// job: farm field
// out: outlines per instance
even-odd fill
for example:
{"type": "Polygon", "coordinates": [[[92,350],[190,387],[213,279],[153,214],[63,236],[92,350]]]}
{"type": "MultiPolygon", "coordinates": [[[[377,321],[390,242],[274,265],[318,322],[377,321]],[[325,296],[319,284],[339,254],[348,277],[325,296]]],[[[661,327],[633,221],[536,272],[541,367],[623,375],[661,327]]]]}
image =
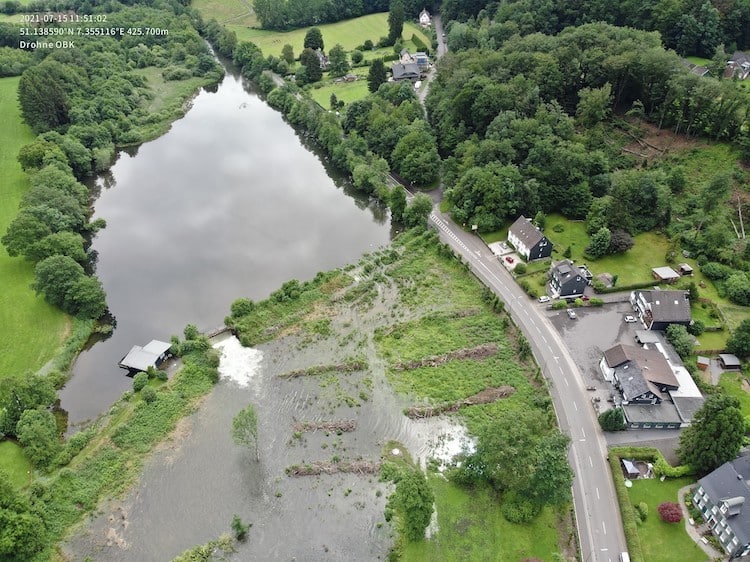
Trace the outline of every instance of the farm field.
{"type": "MultiPolygon", "coordinates": [[[[3,290],[0,295],[0,377],[11,376],[38,369],[51,358],[69,330],[69,318],[58,310],[46,303],[42,297],[36,295],[29,287],[33,280],[33,265],[21,258],[10,258],[4,248],[0,248],[0,277],[3,281],[3,290]]],[[[8,225],[16,215],[20,198],[28,186],[28,181],[16,158],[19,148],[35,139],[29,127],[22,121],[17,100],[18,77],[0,78],[0,113],[5,118],[0,131],[0,173],[3,179],[3,189],[0,198],[0,233],[4,234],[8,225]]]]}
{"type": "MultiPolygon", "coordinates": [[[[310,27],[283,32],[260,29],[254,15],[250,13],[247,3],[239,0],[194,0],[191,5],[202,13],[207,20],[212,17],[236,33],[239,41],[247,40],[253,42],[267,55],[280,56],[284,44],[291,44],[297,57],[303,48],[304,37],[310,27]]],[[[388,32],[387,13],[377,13],[334,23],[320,25],[326,51],[339,42],[346,51],[351,51],[368,39],[375,43],[388,32]]],[[[405,22],[402,36],[408,42],[414,33],[428,46],[431,42],[429,36],[423,32],[415,22],[405,22]]],[[[378,50],[385,54],[392,53],[392,48],[378,50]]],[[[365,58],[376,58],[368,53],[365,58]]]]}

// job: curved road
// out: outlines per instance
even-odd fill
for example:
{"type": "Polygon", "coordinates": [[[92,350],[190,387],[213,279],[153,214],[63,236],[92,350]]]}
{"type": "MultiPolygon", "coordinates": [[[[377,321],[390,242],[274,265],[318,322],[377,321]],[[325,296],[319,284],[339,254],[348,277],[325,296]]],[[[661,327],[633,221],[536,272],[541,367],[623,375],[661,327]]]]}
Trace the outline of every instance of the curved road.
{"type": "Polygon", "coordinates": [[[538,305],[523,292],[506,269],[479,238],[464,231],[436,209],[430,216],[430,222],[438,231],[441,239],[452,247],[463,259],[477,277],[506,303],[506,309],[529,341],[536,359],[548,381],[560,429],[571,437],[569,460],[575,474],[572,489],[580,543],[582,562],[619,562],[619,553],[626,550],[619,508],[606,457],[606,445],[593,409],[586,396],[580,372],[554,327],[540,312],[538,305]]]}

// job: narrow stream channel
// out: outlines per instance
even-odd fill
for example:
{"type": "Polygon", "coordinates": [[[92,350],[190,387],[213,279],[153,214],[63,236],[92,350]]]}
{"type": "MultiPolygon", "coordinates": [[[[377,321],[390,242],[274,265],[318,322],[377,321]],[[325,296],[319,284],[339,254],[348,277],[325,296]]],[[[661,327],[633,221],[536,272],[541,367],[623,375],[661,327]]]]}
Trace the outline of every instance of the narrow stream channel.
{"type": "Polygon", "coordinates": [[[95,238],[93,248],[98,254],[97,273],[106,290],[109,307],[117,322],[113,335],[83,352],[74,365],[72,378],[60,393],[62,408],[67,411],[73,428],[103,413],[132,383],[117,363],[133,345],[143,345],[152,339],[169,340],[170,335],[179,334],[188,322],[206,330],[221,324],[233,299],[243,296],[260,301],[289,278],[308,279],[320,271],[342,266],[389,242],[391,233],[387,209],[352,193],[346,181],[329,168],[315,151],[304,144],[279,113],[268,107],[230,67],[223,82],[213,92],[203,91],[194,98],[191,109],[167,134],[129,153],[123,152],[108,174],[97,181],[101,194],[95,204],[94,218],[104,218],[108,225],[95,238]]]}

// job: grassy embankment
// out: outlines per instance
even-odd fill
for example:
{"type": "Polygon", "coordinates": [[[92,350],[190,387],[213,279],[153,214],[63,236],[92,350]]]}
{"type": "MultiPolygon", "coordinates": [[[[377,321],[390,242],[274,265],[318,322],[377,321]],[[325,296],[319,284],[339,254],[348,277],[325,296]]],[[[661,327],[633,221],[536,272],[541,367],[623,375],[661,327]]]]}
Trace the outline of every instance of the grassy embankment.
{"type": "MultiPolygon", "coordinates": [[[[316,336],[321,318],[332,318],[337,306],[354,307],[368,313],[371,308],[387,310],[377,322],[363,321],[358,333],[344,337],[359,341],[374,340],[377,356],[385,361],[387,377],[393,387],[416,404],[437,404],[457,401],[490,387],[511,385],[517,390],[512,396],[494,403],[463,408],[456,414],[472,431],[486,423],[499,411],[537,408],[546,412],[554,420],[547,391],[538,377],[536,365],[518,360],[518,334],[505,315],[495,313],[483,299],[483,287],[455,259],[440,255],[433,232],[422,235],[407,233],[394,242],[395,249],[384,250],[366,258],[350,275],[342,272],[319,275],[317,284],[303,284],[301,293],[293,299],[280,298],[258,303],[251,313],[235,320],[242,341],[255,344],[271,339],[278,334],[294,334],[303,339],[316,336]],[[498,347],[497,353],[483,358],[450,360],[435,367],[396,369],[395,364],[472,348],[491,342],[498,347]]],[[[533,557],[549,561],[553,553],[571,548],[572,526],[564,514],[548,508],[529,525],[513,525],[501,516],[499,498],[490,490],[466,490],[431,472],[429,481],[436,498],[439,532],[429,540],[412,543],[398,542],[398,556],[405,560],[482,560],[515,561],[533,557]]]]}
{"type": "MultiPolygon", "coordinates": [[[[44,301],[43,297],[35,295],[29,287],[33,280],[33,265],[22,258],[10,258],[4,248],[0,248],[0,278],[4,287],[0,294],[0,377],[16,376],[25,372],[37,370],[51,358],[70,328],[70,321],[67,316],[44,301]]],[[[34,136],[29,127],[22,121],[17,99],[18,77],[0,79],[0,113],[3,117],[3,125],[0,129],[0,174],[4,180],[0,199],[0,233],[4,234],[7,227],[16,215],[21,196],[28,187],[28,181],[17,160],[17,155],[21,147],[34,140],[34,136]]]]}

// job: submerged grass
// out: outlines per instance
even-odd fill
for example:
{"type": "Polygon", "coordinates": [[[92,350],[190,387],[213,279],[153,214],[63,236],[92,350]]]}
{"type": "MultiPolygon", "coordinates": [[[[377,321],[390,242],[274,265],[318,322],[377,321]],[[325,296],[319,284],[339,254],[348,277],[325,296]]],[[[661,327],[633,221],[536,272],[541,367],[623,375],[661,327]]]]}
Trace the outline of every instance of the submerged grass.
{"type": "Polygon", "coordinates": [[[83,515],[94,510],[104,497],[115,497],[126,490],[135,480],[141,471],[145,455],[174,429],[178,420],[194,410],[200,398],[209,392],[218,376],[211,359],[202,353],[207,343],[184,358],[184,366],[170,381],[159,388],[155,402],[147,403],[138,395],[127,392],[98,423],[99,432],[67,466],[34,483],[32,492],[35,499],[34,508],[43,519],[46,527],[45,548],[32,560],[45,561],[53,558],[52,545],[63,537],[67,530],[81,519],[83,515]]]}

